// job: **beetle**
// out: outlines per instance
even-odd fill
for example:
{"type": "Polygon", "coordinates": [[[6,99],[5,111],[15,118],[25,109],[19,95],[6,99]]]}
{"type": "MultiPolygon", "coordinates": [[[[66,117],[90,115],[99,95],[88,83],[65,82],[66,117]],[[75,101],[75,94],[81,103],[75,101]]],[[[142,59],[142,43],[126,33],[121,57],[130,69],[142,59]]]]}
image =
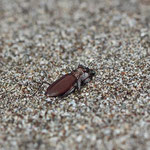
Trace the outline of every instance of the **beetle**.
{"type": "Polygon", "coordinates": [[[81,86],[85,85],[87,83],[92,80],[93,76],[95,75],[95,71],[91,69],[89,69],[89,68],[82,65],[79,65],[77,69],[72,71],[72,72],[63,76],[62,77],[51,84],[50,84],[45,93],[46,96],[53,97],[63,97],[68,95],[77,89],[80,90],[81,88],[81,86]]]}

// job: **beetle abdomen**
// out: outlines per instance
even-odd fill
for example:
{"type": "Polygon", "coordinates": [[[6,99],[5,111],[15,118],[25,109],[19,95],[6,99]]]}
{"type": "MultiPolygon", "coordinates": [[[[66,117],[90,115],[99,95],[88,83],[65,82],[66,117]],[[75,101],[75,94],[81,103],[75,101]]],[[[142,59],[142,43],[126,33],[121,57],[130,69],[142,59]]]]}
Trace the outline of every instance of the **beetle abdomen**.
{"type": "Polygon", "coordinates": [[[75,83],[77,79],[72,74],[68,74],[61,77],[61,78],[57,80],[49,86],[45,94],[46,95],[53,97],[58,96],[60,96],[66,93],[75,83]]]}

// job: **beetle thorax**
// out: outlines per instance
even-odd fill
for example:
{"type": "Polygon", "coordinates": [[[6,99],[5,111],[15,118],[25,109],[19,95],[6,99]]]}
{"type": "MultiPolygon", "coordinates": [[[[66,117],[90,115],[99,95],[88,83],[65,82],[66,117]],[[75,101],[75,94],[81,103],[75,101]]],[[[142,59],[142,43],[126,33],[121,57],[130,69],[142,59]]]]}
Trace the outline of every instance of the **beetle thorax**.
{"type": "Polygon", "coordinates": [[[79,68],[75,70],[71,73],[78,79],[80,78],[80,75],[81,77],[84,73],[82,69],[83,68],[79,68]]]}

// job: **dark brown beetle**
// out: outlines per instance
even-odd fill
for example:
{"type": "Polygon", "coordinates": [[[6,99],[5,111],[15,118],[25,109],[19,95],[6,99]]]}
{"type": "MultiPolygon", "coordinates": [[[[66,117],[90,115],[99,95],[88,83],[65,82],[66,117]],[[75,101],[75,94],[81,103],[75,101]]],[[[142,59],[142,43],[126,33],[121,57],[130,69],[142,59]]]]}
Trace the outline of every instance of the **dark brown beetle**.
{"type": "Polygon", "coordinates": [[[61,77],[61,78],[57,80],[48,87],[45,93],[45,95],[52,97],[60,96],[62,97],[66,96],[71,93],[76,89],[80,90],[81,88],[81,86],[85,85],[85,84],[91,80],[92,80],[92,78],[95,74],[95,72],[93,70],[86,67],[82,65],[79,65],[77,69],[72,71],[72,72],[61,77]]]}

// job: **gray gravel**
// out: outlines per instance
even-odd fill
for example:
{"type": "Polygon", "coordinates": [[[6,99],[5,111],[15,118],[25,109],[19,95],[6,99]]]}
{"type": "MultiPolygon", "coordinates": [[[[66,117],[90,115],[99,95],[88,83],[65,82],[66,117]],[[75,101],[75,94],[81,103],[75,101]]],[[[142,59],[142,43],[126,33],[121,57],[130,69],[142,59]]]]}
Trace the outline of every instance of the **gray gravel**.
{"type": "Polygon", "coordinates": [[[100,150],[150,150],[150,0],[48,0],[0,0],[0,150],[100,150]],[[43,95],[47,87],[47,84],[39,85],[44,81],[51,83],[64,74],[76,68],[78,64],[82,64],[96,71],[96,75],[90,83],[82,88],[80,92],[76,92],[64,98],[49,98],[43,95]]]}

